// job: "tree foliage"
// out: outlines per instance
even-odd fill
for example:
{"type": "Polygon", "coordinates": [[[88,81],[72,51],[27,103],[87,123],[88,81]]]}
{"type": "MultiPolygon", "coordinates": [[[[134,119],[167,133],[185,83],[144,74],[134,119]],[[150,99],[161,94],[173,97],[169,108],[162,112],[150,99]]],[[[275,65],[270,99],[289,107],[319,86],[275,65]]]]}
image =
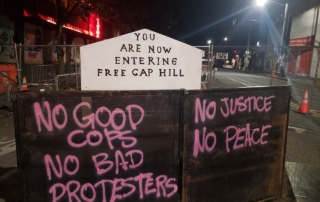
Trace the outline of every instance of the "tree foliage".
{"type": "Polygon", "coordinates": [[[164,31],[172,28],[170,27],[176,22],[173,20],[174,14],[173,8],[179,0],[174,1],[172,0],[159,0],[155,1],[151,0],[98,0],[95,5],[97,6],[94,10],[104,19],[113,25],[117,28],[121,30],[122,33],[126,33],[145,28],[149,27],[151,23],[158,24],[155,27],[159,28],[164,31]]]}

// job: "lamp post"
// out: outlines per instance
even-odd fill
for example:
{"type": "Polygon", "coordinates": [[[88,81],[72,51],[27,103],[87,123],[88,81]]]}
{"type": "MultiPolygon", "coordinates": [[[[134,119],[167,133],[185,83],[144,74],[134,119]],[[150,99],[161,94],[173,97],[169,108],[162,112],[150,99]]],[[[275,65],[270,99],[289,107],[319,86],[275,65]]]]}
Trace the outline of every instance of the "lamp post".
{"type": "MultiPolygon", "coordinates": [[[[285,35],[287,30],[286,30],[288,18],[288,3],[284,4],[281,4],[276,2],[270,1],[272,2],[280,5],[285,6],[284,20],[282,30],[281,40],[280,44],[279,61],[278,61],[280,68],[283,68],[282,70],[284,71],[283,62],[284,57],[283,50],[283,46],[285,46],[285,35]]],[[[267,3],[268,0],[256,0],[256,3],[257,5],[262,7],[263,6],[267,3]]]]}
{"type": "MultiPolygon", "coordinates": [[[[284,4],[276,3],[278,2],[272,2],[283,6],[286,6],[285,7],[284,22],[283,21],[282,33],[280,46],[286,45],[284,43],[284,41],[286,29],[288,18],[288,3],[284,4]]],[[[256,0],[256,4],[261,7],[262,7],[269,1],[267,0],[256,0]]]]}
{"type": "Polygon", "coordinates": [[[208,40],[208,58],[207,69],[207,73],[209,69],[209,74],[208,85],[209,90],[211,86],[212,72],[212,64],[211,64],[212,62],[210,61],[213,49],[213,47],[211,45],[211,40],[208,40]]]}

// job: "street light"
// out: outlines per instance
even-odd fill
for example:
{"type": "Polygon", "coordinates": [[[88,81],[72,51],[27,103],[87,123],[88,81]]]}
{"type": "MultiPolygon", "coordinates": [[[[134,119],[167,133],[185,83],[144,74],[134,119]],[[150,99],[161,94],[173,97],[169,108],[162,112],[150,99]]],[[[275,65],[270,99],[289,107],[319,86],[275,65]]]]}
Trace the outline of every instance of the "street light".
{"type": "MultiPolygon", "coordinates": [[[[279,46],[283,46],[284,44],[284,40],[286,29],[287,24],[288,12],[288,3],[284,4],[286,5],[275,2],[272,2],[274,3],[285,6],[285,10],[284,21],[282,30],[281,45],[279,46]]],[[[264,6],[266,4],[268,0],[256,0],[256,4],[259,6],[264,6]]]]}
{"type": "MultiPolygon", "coordinates": [[[[283,4],[271,1],[272,2],[280,5],[285,6],[284,22],[283,23],[282,33],[280,45],[279,63],[280,65],[283,61],[283,56],[284,58],[282,47],[283,49],[285,39],[286,29],[288,18],[288,3],[284,4],[286,5],[283,4]]],[[[268,1],[266,0],[256,0],[257,5],[262,6],[268,1]]],[[[283,68],[282,66],[281,68],[283,68]]]]}
{"type": "Polygon", "coordinates": [[[211,44],[211,40],[209,40],[206,42],[210,45],[211,44]]]}
{"type": "Polygon", "coordinates": [[[267,2],[267,0],[256,0],[256,4],[259,6],[264,6],[267,2]]]}
{"type": "Polygon", "coordinates": [[[226,37],[225,36],[224,41],[227,41],[229,39],[226,37]]]}

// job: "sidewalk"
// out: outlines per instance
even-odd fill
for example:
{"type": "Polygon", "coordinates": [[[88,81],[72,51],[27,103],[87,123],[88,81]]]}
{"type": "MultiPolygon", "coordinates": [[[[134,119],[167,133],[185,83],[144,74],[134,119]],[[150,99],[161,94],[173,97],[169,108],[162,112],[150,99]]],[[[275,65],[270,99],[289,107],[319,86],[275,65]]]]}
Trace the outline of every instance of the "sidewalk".
{"type": "Polygon", "coordinates": [[[15,149],[16,150],[15,138],[14,121],[13,113],[9,111],[4,108],[1,108],[0,111],[0,167],[8,168],[9,167],[15,167],[17,166],[15,149]]]}

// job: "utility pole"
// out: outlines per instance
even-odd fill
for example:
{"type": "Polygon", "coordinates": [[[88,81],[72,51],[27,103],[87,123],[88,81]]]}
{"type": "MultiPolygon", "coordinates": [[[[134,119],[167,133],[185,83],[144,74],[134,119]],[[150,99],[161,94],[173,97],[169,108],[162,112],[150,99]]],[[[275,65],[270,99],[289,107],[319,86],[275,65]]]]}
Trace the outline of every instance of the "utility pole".
{"type": "Polygon", "coordinates": [[[250,23],[249,28],[248,40],[247,45],[247,51],[249,55],[249,51],[250,45],[251,37],[252,23],[250,23]]]}
{"type": "Polygon", "coordinates": [[[286,46],[285,42],[286,30],[288,18],[288,3],[286,3],[285,8],[284,23],[283,22],[282,34],[280,46],[281,46],[280,52],[280,56],[282,56],[282,48],[285,44],[286,46]]]}

